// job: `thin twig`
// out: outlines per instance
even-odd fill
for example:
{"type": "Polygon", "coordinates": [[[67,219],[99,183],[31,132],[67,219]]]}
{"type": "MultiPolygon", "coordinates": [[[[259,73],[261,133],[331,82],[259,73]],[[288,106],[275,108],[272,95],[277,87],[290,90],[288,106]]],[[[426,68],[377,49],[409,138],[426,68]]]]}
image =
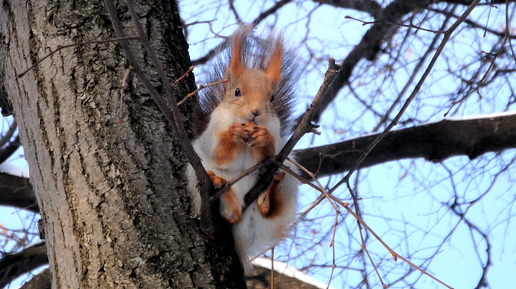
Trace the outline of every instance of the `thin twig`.
{"type": "Polygon", "coordinates": [[[198,21],[191,22],[183,25],[185,26],[183,27],[187,27],[199,24],[210,24],[210,23],[215,21],[215,19],[212,20],[198,21]]]}
{"type": "Polygon", "coordinates": [[[347,15],[343,18],[347,19],[351,19],[362,23],[362,26],[368,25],[372,25],[378,23],[393,25],[410,28],[417,28],[415,29],[439,34],[443,34],[447,31],[429,29],[417,26],[411,23],[409,25],[401,23],[396,23],[384,20],[374,21],[364,21],[347,15]]]}
{"type": "Polygon", "coordinates": [[[270,276],[271,280],[271,287],[269,288],[274,289],[275,286],[274,281],[274,247],[272,247],[271,252],[271,278],[270,276]]]}
{"type": "Polygon", "coordinates": [[[331,249],[332,247],[332,265],[330,274],[327,286],[327,289],[329,288],[335,271],[336,265],[336,250],[334,244],[337,226],[338,226],[338,220],[339,212],[337,211],[335,215],[335,219],[333,229],[332,238],[330,244],[331,249]]]}
{"type": "MultiPolygon", "coordinates": [[[[340,66],[335,65],[335,59],[331,58],[330,57],[328,70],[325,74],[325,78],[321,86],[312,103],[303,116],[296,130],[275,159],[281,163],[284,161],[286,156],[288,156],[296,144],[304,134],[311,131],[313,127],[311,120],[319,107],[323,99],[328,93],[329,88],[334,80],[340,68],[340,66]]],[[[246,195],[244,199],[244,210],[248,207],[271,182],[274,174],[279,167],[275,164],[270,164],[266,172],[262,176],[257,183],[246,195]]]]}
{"type": "MultiPolygon", "coordinates": [[[[361,247],[362,249],[366,254],[368,258],[370,263],[373,267],[375,272],[378,277],[383,288],[387,287],[386,286],[386,285],[383,281],[379,272],[378,271],[377,267],[373,261],[367,248],[366,242],[365,240],[362,232],[363,228],[357,218],[357,224],[360,238],[362,246],[361,247]]],[[[355,194],[352,194],[355,205],[356,215],[359,216],[360,214],[357,199],[355,194]]],[[[347,182],[348,189],[351,193],[352,190],[349,184],[349,182],[347,182]]],[[[349,207],[349,205],[345,207],[349,207]]]]}
{"type": "Polygon", "coordinates": [[[28,72],[38,65],[43,61],[54,54],[55,53],[63,49],[82,45],[93,44],[99,44],[113,42],[118,42],[123,40],[138,39],[134,37],[118,37],[120,38],[116,38],[107,40],[96,40],[70,44],[66,45],[58,45],[56,49],[52,51],[34,64],[21,73],[17,75],[18,79],[22,77],[28,72]]]}
{"type": "Polygon", "coordinates": [[[193,71],[194,67],[195,66],[190,66],[188,70],[179,78],[171,85],[173,85],[177,84],[177,83],[186,77],[190,75],[188,74],[193,71]]]}
{"type": "MultiPolygon", "coordinates": [[[[376,132],[388,120],[391,113],[395,108],[401,100],[404,95],[411,85],[416,77],[419,71],[424,65],[427,58],[434,49],[440,37],[440,34],[436,34],[433,38],[427,49],[414,68],[409,78],[400,92],[389,108],[387,110],[378,123],[372,131],[372,132],[376,132]]],[[[447,16],[444,20],[440,28],[444,30],[450,20],[450,16],[447,16]]],[[[452,15],[458,5],[454,5],[450,12],[452,15]]]]}
{"type": "MultiPolygon", "coordinates": [[[[344,183],[348,181],[353,173],[360,165],[371,151],[397,123],[419,91],[436,62],[452,34],[456,29],[467,17],[476,6],[480,0],[474,0],[472,3],[455,23],[453,23],[449,29],[444,33],[443,39],[437,49],[427,68],[416,85],[414,89],[398,113],[384,131],[376,137],[374,141],[365,149],[363,154],[359,158],[354,165],[342,180],[337,183],[333,188],[329,190],[330,195],[333,192],[344,183]]],[[[324,198],[320,196],[313,204],[319,204],[324,198]]]]}
{"type": "MultiPolygon", "coordinates": [[[[445,46],[452,34],[456,29],[467,17],[478,4],[480,0],[475,0],[471,4],[457,21],[451,25],[451,26],[444,34],[443,38],[427,68],[409,97],[399,112],[389,125],[368,147],[363,154],[357,161],[353,167],[344,178],[335,185],[329,192],[331,195],[339,186],[348,181],[351,175],[359,166],[371,151],[397,123],[419,91],[436,62],[445,46]]],[[[413,267],[440,283],[449,288],[452,288],[401,256],[394,251],[373,232],[360,218],[360,217],[347,207],[344,208],[351,214],[370,232],[382,243],[392,255],[395,262],[398,257],[413,267]]],[[[314,207],[324,199],[324,197],[320,196],[311,207],[314,207]]],[[[353,196],[352,192],[349,193],[353,196]]]]}
{"type": "MultiPolygon", "coordinates": [[[[511,39],[516,39],[516,35],[510,35],[510,33],[496,31],[496,30],[488,28],[468,19],[467,19],[463,22],[474,28],[482,29],[483,30],[500,37],[507,37],[511,39]]],[[[429,12],[430,11],[453,17],[454,18],[459,18],[459,16],[458,16],[452,13],[454,12],[449,12],[445,10],[442,10],[433,8],[429,8],[429,12]]],[[[507,12],[510,9],[506,9],[507,12]]]]}
{"type": "MultiPolygon", "coordinates": [[[[362,246],[366,252],[382,284],[382,286],[386,286],[380,276],[378,271],[371,258],[363,240],[363,236],[361,230],[361,225],[365,228],[387,249],[392,256],[394,261],[397,261],[398,257],[414,268],[420,271],[424,274],[428,276],[447,287],[452,288],[443,282],[436,278],[431,275],[396,252],[387,245],[364,221],[360,218],[358,214],[349,209],[349,202],[343,202],[332,195],[324,194],[324,190],[320,188],[314,188],[322,193],[321,197],[325,197],[330,199],[337,203],[347,210],[357,221],[362,242],[362,246]]],[[[300,219],[304,215],[310,211],[310,208],[304,212],[300,214],[300,219]]],[[[300,165],[298,166],[304,171],[307,169],[300,165]]],[[[281,169],[286,170],[283,164],[281,169]]],[[[316,202],[310,207],[313,208],[316,202]]],[[[349,187],[348,190],[352,190],[349,187]]],[[[332,240],[332,246],[334,241],[332,240]]]]}
{"type": "Polygon", "coordinates": [[[344,206],[345,209],[351,214],[358,220],[362,226],[363,226],[386,248],[393,257],[393,260],[396,261],[398,257],[414,268],[418,270],[422,273],[428,276],[448,288],[453,288],[448,285],[435,277],[431,275],[399,254],[392,249],[373,231],[364,221],[360,219],[360,217],[353,212],[348,206],[344,206]]]}
{"type": "Polygon", "coordinates": [[[196,94],[201,90],[208,87],[215,85],[225,83],[229,81],[226,79],[225,79],[223,80],[209,84],[205,86],[202,85],[202,84],[194,91],[189,94],[182,100],[177,104],[179,106],[183,104],[187,99],[196,94]]]}
{"type": "MultiPolygon", "coordinates": [[[[253,27],[255,27],[268,16],[275,13],[278,10],[285,5],[291,2],[293,0],[280,0],[267,10],[261,13],[255,20],[251,21],[253,27]]],[[[192,61],[193,66],[204,64],[218,54],[227,43],[227,40],[224,40],[218,45],[203,56],[198,59],[192,61]]]]}
{"type": "Polygon", "coordinates": [[[214,195],[210,197],[210,202],[214,202],[215,201],[234,184],[246,176],[257,170],[261,169],[261,168],[266,166],[273,162],[274,158],[274,157],[266,159],[265,160],[255,165],[244,171],[232,179],[228,181],[220,188],[216,191],[214,195]]]}
{"type": "Polygon", "coordinates": [[[293,164],[304,172],[314,180],[317,184],[319,188],[319,191],[323,193],[326,197],[328,201],[331,205],[337,214],[339,213],[339,210],[331,200],[330,196],[326,191],[323,186],[316,177],[315,175],[299,164],[293,160],[286,156],[285,155],[286,160],[287,160],[293,164]]]}
{"type": "Polygon", "coordinates": [[[229,3],[229,7],[230,9],[233,13],[238,24],[241,24],[242,22],[242,21],[236,10],[234,6],[234,0],[230,0],[228,1],[229,3]]]}
{"type": "Polygon", "coordinates": [[[483,85],[486,80],[488,75],[492,70],[494,66],[495,62],[495,61],[504,49],[505,45],[509,38],[505,37],[504,37],[501,44],[499,49],[494,54],[490,54],[493,56],[490,64],[482,79],[477,82],[475,87],[471,88],[469,92],[460,99],[452,102],[450,108],[444,115],[445,118],[453,108],[456,105],[460,103],[476,92],[480,95],[479,89],[484,86],[483,85]]]}
{"type": "Polygon", "coordinates": [[[120,96],[119,105],[119,118],[118,123],[120,124],[122,123],[123,115],[123,98],[125,94],[125,92],[128,86],[127,82],[128,82],[129,75],[131,74],[133,67],[131,66],[129,66],[124,75],[124,77],[122,81],[121,82],[120,96]]]}

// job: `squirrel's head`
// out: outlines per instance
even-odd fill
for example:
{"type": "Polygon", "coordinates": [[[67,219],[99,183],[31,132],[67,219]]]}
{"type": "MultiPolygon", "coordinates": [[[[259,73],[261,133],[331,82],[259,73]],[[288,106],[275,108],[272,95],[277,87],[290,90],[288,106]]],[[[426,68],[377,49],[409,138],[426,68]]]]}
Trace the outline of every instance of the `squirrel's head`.
{"type": "Polygon", "coordinates": [[[226,84],[226,90],[224,98],[224,102],[230,105],[235,116],[244,121],[252,121],[258,124],[268,121],[272,116],[277,116],[273,104],[275,100],[274,94],[280,80],[283,54],[283,47],[281,39],[276,39],[273,44],[270,55],[264,55],[261,62],[266,64],[263,69],[249,69],[246,65],[245,55],[242,54],[247,35],[243,33],[240,35],[236,35],[233,41],[232,50],[232,56],[227,69],[225,75],[228,80],[226,84]]]}

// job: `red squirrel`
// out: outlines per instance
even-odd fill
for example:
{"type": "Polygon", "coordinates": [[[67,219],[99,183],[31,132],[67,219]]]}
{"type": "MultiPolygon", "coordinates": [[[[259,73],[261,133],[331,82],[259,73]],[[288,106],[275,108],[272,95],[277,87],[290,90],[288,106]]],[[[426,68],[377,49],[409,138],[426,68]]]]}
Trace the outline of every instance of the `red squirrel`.
{"type": "MultiPolygon", "coordinates": [[[[199,117],[195,125],[199,132],[192,144],[216,188],[223,186],[226,181],[232,179],[251,167],[270,157],[277,155],[285,144],[285,136],[290,132],[291,102],[293,98],[292,84],[294,80],[292,52],[285,48],[281,37],[272,36],[267,39],[254,38],[250,27],[241,27],[229,38],[230,45],[214,68],[208,83],[226,78],[228,82],[224,85],[208,90],[200,99],[204,114],[207,118],[199,117]]],[[[286,173],[280,169],[267,189],[243,213],[244,196],[256,183],[261,175],[257,170],[236,183],[220,197],[220,213],[228,222],[233,223],[233,236],[236,250],[246,271],[250,269],[249,258],[276,244],[288,235],[289,229],[296,217],[298,182],[292,175],[286,173]]],[[[192,193],[194,211],[199,212],[201,199],[196,187],[197,182],[193,170],[190,166],[188,170],[189,189],[192,193]]],[[[287,166],[296,171],[294,165],[287,162],[287,166]]]]}

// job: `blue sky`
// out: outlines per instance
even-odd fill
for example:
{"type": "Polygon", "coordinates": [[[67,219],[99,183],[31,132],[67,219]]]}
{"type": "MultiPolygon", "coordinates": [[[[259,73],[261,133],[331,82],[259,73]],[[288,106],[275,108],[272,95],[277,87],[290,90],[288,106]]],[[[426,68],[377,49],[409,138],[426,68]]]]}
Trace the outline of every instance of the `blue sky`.
{"type": "MultiPolygon", "coordinates": [[[[488,192],[482,200],[470,208],[466,215],[475,226],[488,231],[491,239],[492,263],[488,273],[490,288],[507,288],[508,284],[515,284],[516,261],[515,226],[513,219],[516,212],[512,205],[516,197],[512,162],[516,157],[516,150],[509,150],[500,156],[490,153],[472,161],[465,157],[456,157],[435,165],[420,159],[387,163],[356,172],[352,180],[362,198],[359,204],[366,222],[389,246],[418,265],[425,266],[428,272],[455,288],[473,288],[477,284],[486,256],[486,245],[479,234],[471,231],[465,223],[448,209],[455,195],[466,201],[470,201],[488,192]],[[435,254],[430,264],[424,260],[435,254]]],[[[347,14],[369,22],[368,15],[324,6],[314,9],[315,3],[303,2],[288,5],[279,11],[279,18],[269,20],[259,26],[256,32],[265,34],[273,21],[297,50],[303,71],[298,90],[299,114],[311,100],[322,80],[326,61],[329,56],[342,60],[359,41],[369,26],[344,18],[347,14]],[[319,61],[306,61],[309,49],[315,51],[319,61]],[[303,40],[308,30],[309,35],[304,46],[299,45],[303,40]]],[[[466,78],[480,68],[476,58],[479,50],[492,51],[494,41],[489,35],[483,39],[470,30],[461,28],[447,46],[432,74],[402,120],[414,119],[413,125],[441,120],[451,100],[442,96],[457,91],[462,84],[457,77],[449,77],[449,69],[465,63],[474,63],[458,71],[466,78]]],[[[432,35],[420,30],[418,36],[403,45],[401,36],[395,38],[391,46],[399,48],[404,66],[394,67],[396,77],[388,78],[386,70],[373,74],[365,62],[358,66],[352,78],[355,92],[364,99],[374,98],[373,108],[380,112],[385,111],[407,80],[432,35]],[[364,75],[359,74],[360,69],[368,69],[364,75]],[[380,94],[370,88],[382,90],[380,94]]],[[[330,264],[334,253],[329,246],[331,233],[335,220],[335,211],[325,202],[306,216],[310,221],[299,224],[294,236],[277,249],[276,257],[285,259],[304,253],[287,263],[292,267],[302,268],[311,264],[330,264]]],[[[379,119],[371,112],[363,113],[363,107],[351,94],[349,88],[344,88],[339,97],[323,116],[321,123],[322,137],[306,136],[297,148],[332,143],[370,133],[379,119]]],[[[336,265],[351,268],[337,271],[330,284],[336,288],[351,288],[360,282],[361,274],[355,269],[363,266],[358,258],[352,258],[360,249],[356,221],[342,210],[336,235],[335,253],[336,265]]],[[[210,20],[214,32],[229,35],[236,27],[234,18],[225,5],[217,9],[210,1],[180,1],[181,12],[187,23],[210,20]]],[[[507,109],[504,100],[510,93],[505,85],[494,91],[482,91],[483,99],[475,95],[453,109],[451,114],[458,118],[501,112],[507,109]]],[[[385,283],[391,284],[409,268],[400,260],[394,262],[387,251],[370,235],[367,245],[385,283]]],[[[207,24],[191,26],[189,39],[191,58],[196,59],[221,41],[210,33],[207,24]]],[[[498,9],[479,8],[470,18],[495,29],[504,23],[505,11],[502,6],[498,9]]],[[[33,219],[23,211],[0,208],[0,223],[11,229],[27,227],[33,219]]],[[[271,6],[273,1],[260,2],[234,1],[241,18],[248,21],[255,18],[263,8],[271,6]]],[[[444,288],[427,277],[414,272],[406,279],[412,281],[419,278],[416,288],[444,288]]],[[[300,212],[318,197],[318,193],[302,186],[300,212]]],[[[326,283],[330,280],[330,269],[313,267],[308,272],[320,281],[326,283]]],[[[366,268],[374,289],[380,285],[371,266],[367,264],[366,268]]],[[[350,202],[349,194],[344,186],[334,193],[343,200],[350,202]]],[[[437,30],[443,18],[434,17],[432,22],[424,22],[437,30]]],[[[321,179],[322,184],[335,184],[343,176],[321,179]]],[[[381,55],[376,64],[391,63],[388,55],[381,55]]],[[[197,77],[210,67],[196,67],[194,71],[197,77]]],[[[25,164],[19,159],[8,163],[26,169],[25,164]]],[[[404,283],[396,283],[394,288],[404,288],[404,283]]],[[[399,105],[391,115],[397,113],[399,105]]],[[[515,110],[513,105],[507,110],[515,110]]]]}
{"type": "MultiPolygon", "coordinates": [[[[486,245],[478,233],[470,231],[465,223],[447,209],[456,194],[463,201],[473,200],[490,189],[482,201],[471,207],[466,215],[471,222],[482,230],[489,230],[493,263],[488,272],[490,288],[505,288],[514,281],[511,273],[516,271],[514,233],[516,228],[512,219],[516,212],[512,206],[515,197],[512,160],[516,157],[513,149],[498,156],[491,153],[472,161],[465,157],[456,157],[436,165],[422,160],[406,160],[379,165],[359,172],[357,186],[363,198],[360,204],[367,223],[395,250],[419,265],[427,266],[427,271],[455,288],[471,288],[476,286],[486,257],[485,251],[486,245]],[[437,254],[429,264],[423,261],[433,254],[437,254]],[[453,233],[441,247],[442,242],[453,228],[453,233]],[[507,165],[507,170],[497,173],[507,165]]],[[[309,103],[322,81],[326,59],[330,56],[342,60],[359,41],[370,26],[345,18],[346,14],[365,21],[371,21],[367,14],[323,6],[313,10],[316,4],[306,1],[285,6],[275,18],[258,26],[257,33],[267,34],[268,26],[274,22],[276,30],[282,31],[297,50],[304,73],[300,83],[299,95],[300,111],[309,103]],[[308,49],[315,51],[315,57],[322,60],[305,63],[308,49]],[[305,45],[299,45],[309,30],[305,45]]],[[[451,100],[445,95],[461,92],[461,77],[466,79],[482,67],[477,58],[479,51],[492,51],[496,40],[488,34],[484,38],[481,32],[461,26],[447,45],[435,68],[402,120],[414,120],[409,126],[441,120],[450,107],[451,100]],[[458,76],[450,77],[450,70],[458,72],[458,76]]],[[[352,78],[356,94],[366,99],[374,96],[373,108],[383,113],[405,84],[415,65],[426,49],[433,33],[421,31],[407,43],[402,43],[405,29],[401,29],[390,45],[400,50],[402,62],[394,63],[396,77],[388,78],[386,70],[362,75],[356,71],[367,67],[367,64],[358,65],[352,78]],[[381,90],[381,94],[375,93],[370,87],[381,90]]],[[[336,142],[369,133],[379,119],[364,109],[345,87],[339,97],[328,109],[321,122],[322,137],[306,136],[297,148],[336,142]]],[[[211,31],[227,36],[235,29],[235,20],[227,6],[200,1],[181,1],[181,10],[186,23],[211,20],[211,31]]],[[[455,119],[514,110],[514,106],[499,100],[510,96],[507,86],[498,85],[496,91],[482,90],[483,98],[475,94],[452,109],[450,113],[455,119]]],[[[312,223],[298,225],[299,242],[286,242],[285,248],[294,256],[292,248],[297,246],[301,252],[308,240],[317,241],[332,229],[335,216],[332,208],[326,203],[309,214],[312,223]]],[[[337,265],[352,267],[358,265],[355,261],[349,262],[349,256],[357,253],[359,246],[355,221],[347,216],[342,222],[350,222],[337,229],[337,265]]],[[[367,247],[377,255],[372,257],[384,269],[382,277],[387,284],[395,281],[406,268],[401,260],[387,262],[389,253],[375,241],[369,241],[367,247]]],[[[207,23],[190,27],[191,56],[194,60],[221,41],[210,33],[207,23]]],[[[306,266],[309,262],[324,263],[331,259],[333,254],[328,238],[290,263],[299,268],[306,266]]],[[[470,18],[498,32],[505,23],[505,8],[490,9],[485,7],[474,11],[470,18]]],[[[257,2],[235,1],[234,6],[243,21],[250,21],[273,3],[269,1],[257,2]]],[[[333,277],[332,286],[359,284],[360,274],[350,268],[333,277]]],[[[422,27],[439,30],[444,17],[422,14],[412,21],[417,24],[425,16],[431,18],[422,27]]],[[[412,273],[408,280],[420,279],[416,288],[444,288],[427,277],[412,273]]],[[[302,187],[301,210],[317,197],[318,193],[302,187]]],[[[321,281],[328,282],[330,269],[313,268],[311,272],[321,281]]],[[[349,202],[349,194],[343,186],[335,194],[349,202]]],[[[388,64],[392,60],[385,53],[377,60],[377,64],[388,64]]],[[[337,176],[329,180],[323,178],[322,183],[335,183],[341,178],[337,176]]],[[[367,266],[371,281],[375,280],[372,266],[367,266]]],[[[209,68],[197,67],[194,71],[199,75],[209,68]]],[[[460,15],[465,7],[458,7],[454,14],[460,15]]],[[[403,102],[414,86],[415,82],[410,85],[403,102]]],[[[434,5],[435,9],[444,9],[443,5],[434,5]]],[[[399,106],[393,110],[392,116],[398,112],[399,106]]],[[[397,288],[405,287],[402,282],[397,288]]]]}

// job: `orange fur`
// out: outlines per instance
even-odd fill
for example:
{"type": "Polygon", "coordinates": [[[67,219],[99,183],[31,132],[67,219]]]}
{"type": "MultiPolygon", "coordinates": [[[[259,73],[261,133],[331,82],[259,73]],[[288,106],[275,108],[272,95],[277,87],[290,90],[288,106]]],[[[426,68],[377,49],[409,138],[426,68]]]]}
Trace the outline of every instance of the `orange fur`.
{"type": "Polygon", "coordinates": [[[281,214],[285,201],[282,199],[284,198],[279,191],[279,186],[281,182],[285,176],[285,172],[279,172],[274,178],[274,179],[266,192],[262,193],[257,200],[260,212],[264,217],[269,218],[273,218],[281,214]]]}
{"type": "Polygon", "coordinates": [[[222,167],[226,167],[233,163],[233,162],[243,150],[243,141],[238,141],[238,137],[234,134],[233,124],[228,130],[218,134],[218,145],[214,152],[213,156],[213,160],[216,165],[222,167]]]}
{"type": "Polygon", "coordinates": [[[207,173],[211,180],[215,188],[218,189],[222,187],[227,181],[226,180],[215,175],[216,174],[212,171],[207,171],[207,173]]]}
{"type": "Polygon", "coordinates": [[[236,78],[240,76],[245,69],[245,66],[243,62],[242,56],[241,56],[244,43],[245,43],[245,39],[243,39],[243,35],[237,35],[234,40],[232,50],[232,57],[231,61],[229,65],[229,74],[232,78],[236,78]]]}
{"type": "Polygon", "coordinates": [[[250,148],[250,152],[254,159],[258,162],[275,155],[275,139],[270,133],[265,126],[257,126],[255,131],[251,135],[252,139],[250,142],[251,147],[250,148]]]}
{"type": "MultiPolygon", "coordinates": [[[[229,188],[222,197],[223,199],[222,203],[223,207],[221,213],[222,216],[230,223],[237,223],[241,221],[241,205],[231,188],[229,188]]],[[[212,181],[213,184],[217,189],[222,187],[227,181],[224,179],[215,175],[212,171],[206,171],[212,181]]]]}
{"type": "Polygon", "coordinates": [[[271,79],[274,85],[277,85],[279,82],[281,74],[281,67],[283,55],[283,48],[279,39],[275,43],[275,47],[270,59],[265,70],[266,75],[271,79]]]}
{"type": "Polygon", "coordinates": [[[242,206],[235,195],[234,194],[232,190],[231,189],[227,191],[226,191],[222,197],[224,199],[223,206],[221,209],[221,215],[230,223],[237,223],[241,221],[242,206]]]}
{"type": "MultiPolygon", "coordinates": [[[[272,36],[266,40],[258,40],[251,38],[252,30],[250,26],[238,30],[231,39],[231,54],[224,54],[230,59],[213,74],[230,80],[219,90],[213,90],[212,99],[208,102],[212,110],[206,110],[210,116],[206,129],[194,142],[194,148],[200,155],[214,185],[221,188],[229,180],[262,161],[277,154],[277,150],[285,141],[283,133],[289,133],[289,120],[291,115],[290,102],[294,96],[290,88],[293,78],[287,74],[293,71],[291,51],[283,48],[283,42],[280,35],[276,38],[272,36]]],[[[260,172],[253,172],[240,180],[220,197],[220,215],[233,225],[233,232],[235,247],[244,266],[249,263],[248,257],[285,238],[294,219],[297,200],[297,180],[283,172],[278,173],[268,188],[264,190],[255,203],[251,204],[249,210],[242,212],[242,204],[248,191],[259,181],[260,172]]],[[[190,187],[194,187],[195,175],[193,169],[189,169],[190,187]]],[[[200,200],[197,196],[197,208],[200,200]]]]}

